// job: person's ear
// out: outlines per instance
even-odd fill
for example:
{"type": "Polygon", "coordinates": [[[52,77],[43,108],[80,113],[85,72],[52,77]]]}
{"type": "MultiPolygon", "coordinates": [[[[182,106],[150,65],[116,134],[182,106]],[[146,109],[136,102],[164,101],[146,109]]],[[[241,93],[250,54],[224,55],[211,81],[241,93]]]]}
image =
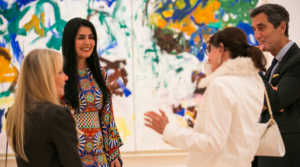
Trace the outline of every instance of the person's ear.
{"type": "Polygon", "coordinates": [[[221,42],[219,45],[219,52],[222,53],[225,51],[224,48],[225,50],[224,46],[223,42],[222,44],[221,42]]]}
{"type": "Polygon", "coordinates": [[[283,34],[285,33],[286,27],[286,23],[283,21],[282,21],[279,26],[280,30],[280,33],[283,34]]]}

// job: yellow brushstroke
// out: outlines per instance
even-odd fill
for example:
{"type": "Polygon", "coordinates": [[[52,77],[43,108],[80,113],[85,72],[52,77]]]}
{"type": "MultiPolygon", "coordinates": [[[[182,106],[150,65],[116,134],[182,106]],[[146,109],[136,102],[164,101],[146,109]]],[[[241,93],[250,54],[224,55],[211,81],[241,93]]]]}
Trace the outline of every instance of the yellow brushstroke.
{"type": "Polygon", "coordinates": [[[126,126],[125,118],[116,117],[115,119],[117,124],[117,127],[118,131],[122,133],[123,135],[122,134],[122,139],[125,143],[126,142],[126,138],[131,135],[132,135],[132,133],[127,125],[126,126]]]}
{"type": "Polygon", "coordinates": [[[163,11],[162,14],[165,18],[172,17],[172,16],[174,12],[174,10],[173,9],[169,9],[171,10],[163,11]]]}
{"type": "Polygon", "coordinates": [[[166,28],[164,27],[168,24],[167,23],[162,17],[160,14],[155,13],[150,16],[150,20],[151,24],[153,24],[157,26],[158,27],[163,28],[161,29],[166,28]]]}
{"type": "Polygon", "coordinates": [[[198,29],[194,26],[196,25],[189,24],[191,25],[182,27],[182,31],[187,33],[185,34],[189,36],[191,35],[191,34],[197,30],[198,29]]]}
{"type": "MultiPolygon", "coordinates": [[[[14,96],[12,95],[11,95],[6,98],[1,98],[0,101],[0,107],[3,106],[7,107],[11,107],[13,104],[14,100],[14,96]]],[[[2,130],[6,130],[6,121],[5,120],[7,119],[4,119],[3,126],[2,125],[2,130]]]]}
{"type": "Polygon", "coordinates": [[[132,121],[135,121],[135,117],[136,119],[135,115],[132,115],[131,117],[132,121]]]}
{"type": "Polygon", "coordinates": [[[158,5],[158,8],[162,8],[163,7],[163,3],[160,1],[158,5]]]}
{"type": "MultiPolygon", "coordinates": [[[[41,18],[40,18],[42,25],[44,25],[45,21],[44,17],[45,15],[42,11],[41,16],[41,18]]],[[[41,27],[43,28],[45,27],[41,27]]]]}
{"type": "Polygon", "coordinates": [[[186,2],[185,4],[184,0],[177,0],[176,3],[177,7],[181,10],[186,6],[186,2]]]}
{"type": "Polygon", "coordinates": [[[216,1],[214,1],[209,4],[203,9],[201,8],[202,4],[199,4],[192,13],[193,17],[194,16],[196,23],[200,24],[204,23],[205,24],[209,24],[211,22],[216,22],[218,21],[215,17],[214,11],[220,8],[220,2],[216,1]]]}
{"type": "Polygon", "coordinates": [[[188,110],[186,110],[185,114],[190,116],[192,119],[193,122],[194,120],[194,119],[193,116],[194,118],[194,113],[193,113],[188,110]]]}
{"type": "Polygon", "coordinates": [[[40,20],[36,15],[32,15],[32,19],[27,23],[24,26],[25,31],[27,32],[31,29],[34,28],[35,32],[41,37],[45,37],[45,32],[44,27],[40,28],[39,26],[41,22],[42,24],[43,26],[44,24],[44,13],[41,13],[41,21],[40,20]]]}
{"type": "Polygon", "coordinates": [[[176,25],[177,23],[176,27],[177,26],[179,30],[180,28],[180,32],[182,32],[189,36],[195,31],[197,30],[197,29],[193,23],[192,23],[190,19],[190,15],[186,16],[185,18],[183,18],[181,22],[177,22],[176,25]]]}
{"type": "Polygon", "coordinates": [[[5,106],[9,107],[13,105],[14,99],[13,95],[11,95],[6,98],[1,98],[0,101],[0,106],[5,106]]]}
{"type": "Polygon", "coordinates": [[[177,122],[181,125],[179,126],[186,127],[187,127],[187,124],[185,120],[181,117],[177,117],[177,122]]]}
{"type": "MultiPolygon", "coordinates": [[[[3,55],[0,55],[0,82],[13,82],[16,78],[18,74],[17,68],[11,64],[11,61],[6,59],[5,58],[3,55]]],[[[9,50],[8,50],[5,48],[0,48],[1,50],[6,52],[9,56],[11,59],[11,55],[9,54],[9,50]]]]}
{"type": "Polygon", "coordinates": [[[197,0],[190,0],[191,7],[192,6],[194,6],[197,2],[197,0]]]}
{"type": "Polygon", "coordinates": [[[168,28],[173,30],[178,33],[182,31],[182,22],[178,22],[178,20],[177,20],[173,23],[172,21],[168,26],[168,28]]]}
{"type": "Polygon", "coordinates": [[[194,39],[194,43],[199,43],[200,41],[200,37],[198,36],[197,35],[194,39]]]}

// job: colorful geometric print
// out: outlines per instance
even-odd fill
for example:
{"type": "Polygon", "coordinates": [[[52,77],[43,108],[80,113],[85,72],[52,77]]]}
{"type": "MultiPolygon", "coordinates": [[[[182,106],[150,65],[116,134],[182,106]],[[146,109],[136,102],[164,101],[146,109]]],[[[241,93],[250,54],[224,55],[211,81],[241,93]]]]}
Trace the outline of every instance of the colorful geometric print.
{"type": "MultiPolygon", "coordinates": [[[[103,147],[103,142],[102,133],[101,131],[97,131],[97,128],[93,128],[89,129],[82,129],[82,132],[84,132],[84,135],[81,136],[80,137],[84,136],[85,139],[84,150],[83,148],[82,151],[80,146],[79,148],[80,155],[84,167],[100,167],[98,166],[104,167],[109,166],[108,160],[106,157],[103,147]]],[[[82,140],[80,141],[84,141],[84,140],[82,140]]]]}
{"type": "Polygon", "coordinates": [[[103,96],[101,91],[98,86],[91,74],[90,70],[87,68],[88,69],[77,70],[79,71],[78,74],[79,90],[80,94],[79,96],[80,100],[79,110],[77,111],[74,112],[76,113],[81,112],[92,111],[96,111],[101,110],[103,101],[102,100],[103,96]]]}
{"type": "Polygon", "coordinates": [[[79,151],[81,154],[84,150],[85,144],[86,146],[86,141],[85,136],[81,134],[78,138],[78,145],[79,151]]]}
{"type": "MultiPolygon", "coordinates": [[[[103,96],[102,92],[93,77],[91,72],[89,68],[87,68],[82,70],[78,70],[78,78],[79,104],[79,108],[77,109],[72,108],[63,98],[60,98],[62,104],[68,106],[70,109],[79,129],[84,133],[78,137],[78,147],[81,157],[82,163],[84,167],[109,167],[109,164],[117,158],[122,165],[122,161],[120,155],[119,147],[123,145],[118,131],[115,122],[113,114],[112,100],[110,96],[103,108],[103,96]]],[[[110,91],[108,80],[105,69],[101,67],[101,71],[106,83],[106,85],[110,91]]]]}
{"type": "Polygon", "coordinates": [[[98,112],[85,112],[83,113],[79,113],[74,115],[75,120],[77,121],[77,125],[79,129],[88,128],[100,128],[99,117],[98,112]]]}

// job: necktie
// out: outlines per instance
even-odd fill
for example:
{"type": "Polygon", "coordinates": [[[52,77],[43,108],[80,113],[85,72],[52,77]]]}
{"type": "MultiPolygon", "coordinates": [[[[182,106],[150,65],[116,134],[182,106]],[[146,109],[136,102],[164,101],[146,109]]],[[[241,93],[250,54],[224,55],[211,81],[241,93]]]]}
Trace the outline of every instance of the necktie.
{"type": "Polygon", "coordinates": [[[271,65],[269,69],[269,72],[267,78],[269,80],[273,69],[276,64],[276,63],[279,61],[275,58],[274,57],[271,65]]]}

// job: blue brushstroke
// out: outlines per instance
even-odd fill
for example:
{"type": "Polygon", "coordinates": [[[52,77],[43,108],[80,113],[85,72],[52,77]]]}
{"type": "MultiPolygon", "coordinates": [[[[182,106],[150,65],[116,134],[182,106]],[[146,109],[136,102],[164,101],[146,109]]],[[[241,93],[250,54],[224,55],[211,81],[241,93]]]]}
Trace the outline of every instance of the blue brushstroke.
{"type": "Polygon", "coordinates": [[[220,8],[220,14],[222,18],[225,13],[224,9],[221,7],[220,8]]]}
{"type": "Polygon", "coordinates": [[[110,49],[114,48],[118,46],[117,40],[113,40],[115,41],[110,42],[108,46],[102,50],[100,48],[100,51],[98,51],[99,56],[103,55],[102,54],[110,49]]]}
{"type": "Polygon", "coordinates": [[[194,6],[192,8],[189,0],[184,0],[185,4],[186,4],[184,8],[183,9],[179,9],[175,3],[171,0],[168,0],[163,3],[163,7],[160,8],[155,11],[157,13],[161,13],[169,9],[169,5],[172,4],[173,4],[174,8],[173,9],[174,11],[172,17],[165,18],[162,14],[162,17],[168,22],[170,21],[181,20],[187,15],[194,11],[197,6],[202,2],[202,4],[203,8],[207,4],[208,0],[198,0],[194,6]]]}
{"type": "MultiPolygon", "coordinates": [[[[121,89],[122,89],[124,94],[125,94],[125,97],[127,97],[132,94],[131,91],[127,88],[126,87],[123,82],[121,78],[119,77],[116,81],[119,85],[121,89]]],[[[107,76],[111,76],[109,75],[113,74],[114,70],[106,70],[107,76]]]]}
{"type": "Polygon", "coordinates": [[[30,3],[35,1],[37,0],[17,0],[17,1],[19,5],[19,9],[23,6],[25,6],[30,3]]]}
{"type": "Polygon", "coordinates": [[[185,109],[184,108],[175,114],[182,116],[182,118],[185,114],[185,109]]]}
{"type": "Polygon", "coordinates": [[[195,76],[200,76],[205,74],[201,72],[200,73],[197,71],[193,71],[191,75],[191,77],[195,75],[195,74],[197,75],[195,76]],[[197,73],[199,74],[197,74],[195,73],[197,73]]]}
{"type": "MultiPolygon", "coordinates": [[[[62,38],[59,34],[53,31],[53,29],[50,29],[50,30],[53,35],[57,38],[62,38]]],[[[48,27],[50,28],[51,26],[50,20],[49,18],[48,27]]]]}
{"type": "Polygon", "coordinates": [[[11,39],[10,43],[11,41],[11,46],[13,50],[14,56],[15,54],[17,61],[18,59],[19,64],[21,64],[21,63],[24,58],[24,56],[20,48],[18,41],[16,41],[16,34],[10,34],[11,39]]]}
{"type": "Polygon", "coordinates": [[[8,5],[7,2],[3,1],[5,0],[0,0],[0,9],[5,10],[6,10],[8,5]]]}
{"type": "Polygon", "coordinates": [[[246,34],[248,39],[248,43],[251,45],[258,46],[259,44],[255,38],[253,29],[252,28],[248,23],[244,23],[240,21],[238,25],[235,27],[242,29],[246,34]]]}
{"type": "MultiPolygon", "coordinates": [[[[208,34],[208,35],[216,33],[219,29],[214,27],[210,27],[202,23],[203,24],[200,24],[194,23],[198,25],[198,27],[197,31],[193,32],[191,35],[191,37],[188,42],[191,47],[190,53],[196,56],[199,61],[203,61],[205,57],[206,42],[203,37],[202,34],[208,34]],[[198,35],[199,37],[202,41],[197,46],[194,42],[194,40],[198,35]]],[[[195,21],[194,18],[195,17],[191,17],[190,16],[191,20],[195,21]]]]}
{"type": "Polygon", "coordinates": [[[125,95],[125,97],[129,97],[127,96],[131,95],[131,91],[128,89],[126,87],[121,79],[122,78],[118,78],[116,82],[118,83],[120,87],[123,91],[123,92],[125,95]]]}
{"type": "Polygon", "coordinates": [[[111,5],[115,2],[117,1],[115,0],[96,0],[99,1],[105,1],[109,8],[110,6],[111,8],[111,5]]]}
{"type": "Polygon", "coordinates": [[[3,38],[3,41],[0,41],[0,47],[1,47],[5,48],[7,44],[5,40],[3,38]]]}
{"type": "Polygon", "coordinates": [[[2,118],[4,114],[5,109],[0,109],[0,134],[1,132],[3,124],[2,119],[2,118]]]}

